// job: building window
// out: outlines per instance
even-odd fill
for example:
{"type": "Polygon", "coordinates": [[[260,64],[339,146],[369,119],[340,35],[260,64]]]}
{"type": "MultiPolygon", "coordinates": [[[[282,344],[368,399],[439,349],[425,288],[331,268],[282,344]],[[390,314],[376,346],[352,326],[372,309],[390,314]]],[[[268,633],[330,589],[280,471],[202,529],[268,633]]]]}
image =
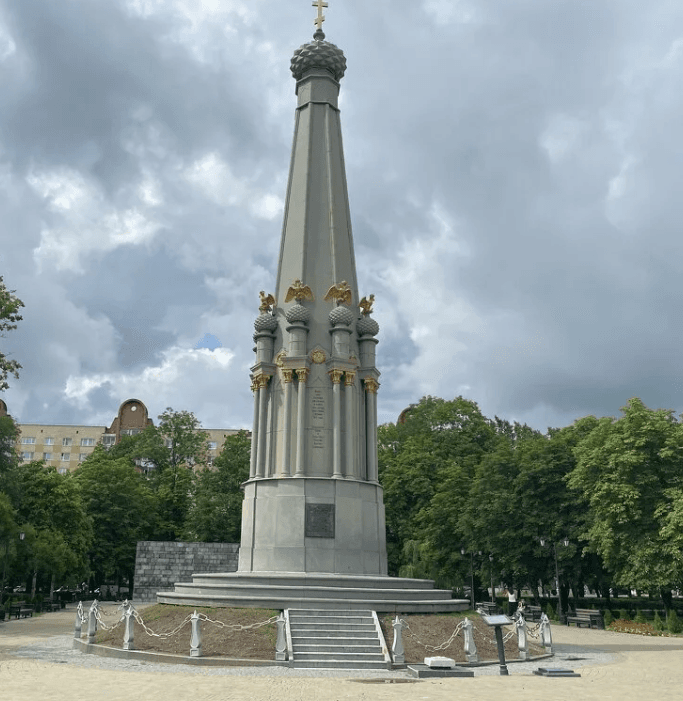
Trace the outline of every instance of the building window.
{"type": "Polygon", "coordinates": [[[33,460],[34,456],[34,452],[22,452],[21,455],[23,461],[29,461],[33,460]]]}
{"type": "Polygon", "coordinates": [[[83,462],[88,456],[88,454],[86,453],[79,453],[79,462],[83,462]]]}
{"type": "Polygon", "coordinates": [[[81,438],[80,445],[83,446],[94,446],[95,444],[95,439],[93,438],[81,438]]]}
{"type": "Polygon", "coordinates": [[[63,468],[63,467],[58,469],[59,474],[64,475],[68,472],[67,468],[63,468]]]}
{"type": "Polygon", "coordinates": [[[52,454],[53,453],[45,452],[43,454],[43,460],[48,461],[52,460],[52,454]]]}
{"type": "Polygon", "coordinates": [[[71,446],[72,444],[72,438],[63,438],[62,441],[62,446],[64,447],[71,446]]]}
{"type": "Polygon", "coordinates": [[[61,453],[61,461],[69,461],[70,459],[70,453],[61,453]]]}
{"type": "Polygon", "coordinates": [[[208,444],[209,450],[216,450],[217,448],[217,442],[209,441],[208,444]]]}
{"type": "Polygon", "coordinates": [[[54,445],[54,438],[52,437],[46,437],[44,441],[44,445],[54,445]]]}
{"type": "Polygon", "coordinates": [[[103,446],[108,447],[114,445],[116,441],[116,436],[113,434],[103,434],[101,441],[103,446]]]}
{"type": "Polygon", "coordinates": [[[167,438],[165,439],[164,440],[164,444],[166,448],[172,448],[172,439],[167,438]]]}
{"type": "Polygon", "coordinates": [[[125,429],[121,431],[122,436],[123,435],[127,435],[131,436],[136,435],[141,432],[139,428],[134,428],[132,429],[125,429]]]}
{"type": "Polygon", "coordinates": [[[36,438],[34,437],[22,437],[21,442],[22,444],[31,445],[36,443],[36,438]]]}

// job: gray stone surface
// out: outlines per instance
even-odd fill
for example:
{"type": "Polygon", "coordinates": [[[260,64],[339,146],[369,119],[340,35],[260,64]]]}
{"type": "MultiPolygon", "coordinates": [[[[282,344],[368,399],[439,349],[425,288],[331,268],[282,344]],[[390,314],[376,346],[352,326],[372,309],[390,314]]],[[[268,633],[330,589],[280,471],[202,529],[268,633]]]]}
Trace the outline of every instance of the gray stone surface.
{"type": "Polygon", "coordinates": [[[214,572],[233,572],[237,571],[239,545],[227,543],[202,543],[141,541],[137,543],[133,598],[137,601],[154,601],[158,591],[172,591],[176,582],[191,582],[193,573],[214,572]]]}

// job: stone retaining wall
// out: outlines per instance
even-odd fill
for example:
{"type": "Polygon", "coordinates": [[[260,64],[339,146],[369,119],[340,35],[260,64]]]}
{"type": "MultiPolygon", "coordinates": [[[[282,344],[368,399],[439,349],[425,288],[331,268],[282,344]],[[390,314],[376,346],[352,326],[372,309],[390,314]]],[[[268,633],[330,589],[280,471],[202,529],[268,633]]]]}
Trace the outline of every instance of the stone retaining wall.
{"type": "Polygon", "coordinates": [[[154,601],[158,591],[173,591],[175,582],[191,582],[193,573],[220,572],[235,572],[238,568],[239,544],[226,543],[176,542],[141,541],[137,543],[133,599],[137,602],[144,601],[154,601]]]}

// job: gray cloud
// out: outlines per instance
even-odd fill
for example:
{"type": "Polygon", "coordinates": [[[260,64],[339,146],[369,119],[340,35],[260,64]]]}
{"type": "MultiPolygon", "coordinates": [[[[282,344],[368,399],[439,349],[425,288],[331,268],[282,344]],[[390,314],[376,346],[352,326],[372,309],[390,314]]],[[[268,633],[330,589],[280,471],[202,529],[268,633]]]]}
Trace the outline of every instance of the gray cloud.
{"type": "MultiPolygon", "coordinates": [[[[588,413],[615,415],[630,396],[641,396],[648,405],[683,409],[680,310],[681,212],[683,9],[663,0],[614,2],[382,1],[367,3],[330,3],[325,31],[346,53],[350,68],[342,84],[342,118],[360,288],[377,295],[376,315],[380,323],[381,420],[390,420],[426,392],[449,398],[461,393],[479,402],[486,414],[528,421],[535,426],[562,425],[588,413]]],[[[251,401],[247,380],[258,291],[273,286],[295,105],[294,84],[287,68],[293,49],[311,37],[313,13],[308,4],[225,1],[214,8],[183,0],[0,1],[0,67],[3,83],[0,124],[0,262],[6,281],[27,303],[24,323],[2,343],[24,364],[24,373],[4,397],[21,421],[108,421],[128,392],[144,400],[153,414],[168,405],[193,410],[206,426],[250,425],[251,401]],[[195,350],[207,333],[223,346],[212,352],[195,350]]]]}

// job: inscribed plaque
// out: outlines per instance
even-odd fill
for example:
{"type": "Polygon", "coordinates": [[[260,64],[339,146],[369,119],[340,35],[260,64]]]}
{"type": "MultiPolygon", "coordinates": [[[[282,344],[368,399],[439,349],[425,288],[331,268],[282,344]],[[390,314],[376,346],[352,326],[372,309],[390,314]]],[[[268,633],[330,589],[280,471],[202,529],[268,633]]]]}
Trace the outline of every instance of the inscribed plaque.
{"type": "Polygon", "coordinates": [[[305,532],[305,537],[331,538],[335,537],[335,504],[322,504],[306,503],[306,509],[305,532]]]}

